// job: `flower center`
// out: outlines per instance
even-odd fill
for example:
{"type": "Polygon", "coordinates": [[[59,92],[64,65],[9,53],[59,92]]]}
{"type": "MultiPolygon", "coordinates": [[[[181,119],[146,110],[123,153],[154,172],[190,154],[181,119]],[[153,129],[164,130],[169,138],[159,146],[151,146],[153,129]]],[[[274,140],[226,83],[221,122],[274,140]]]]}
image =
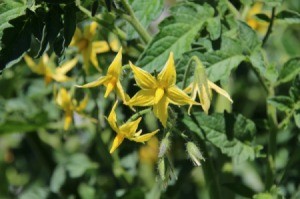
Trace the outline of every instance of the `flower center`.
{"type": "Polygon", "coordinates": [[[77,46],[79,50],[80,51],[81,51],[87,48],[89,44],[89,40],[85,38],[83,38],[78,41],[77,46]]]}

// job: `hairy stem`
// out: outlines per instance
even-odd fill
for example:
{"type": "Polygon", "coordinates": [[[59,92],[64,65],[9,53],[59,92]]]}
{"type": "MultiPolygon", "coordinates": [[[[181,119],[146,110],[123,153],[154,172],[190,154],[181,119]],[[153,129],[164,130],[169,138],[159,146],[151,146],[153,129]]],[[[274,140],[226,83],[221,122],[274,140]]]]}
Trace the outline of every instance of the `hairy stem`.
{"type": "Polygon", "coordinates": [[[153,108],[149,108],[139,111],[130,117],[127,121],[127,122],[131,122],[135,120],[139,117],[145,114],[150,112],[152,109],[153,108]]]}
{"type": "Polygon", "coordinates": [[[136,17],[132,9],[128,3],[127,0],[121,0],[122,4],[124,7],[126,11],[129,15],[124,14],[120,16],[124,19],[130,23],[138,33],[141,37],[142,39],[145,43],[149,43],[151,41],[151,37],[149,33],[148,33],[146,29],[144,29],[144,28],[140,22],[136,17]]]}

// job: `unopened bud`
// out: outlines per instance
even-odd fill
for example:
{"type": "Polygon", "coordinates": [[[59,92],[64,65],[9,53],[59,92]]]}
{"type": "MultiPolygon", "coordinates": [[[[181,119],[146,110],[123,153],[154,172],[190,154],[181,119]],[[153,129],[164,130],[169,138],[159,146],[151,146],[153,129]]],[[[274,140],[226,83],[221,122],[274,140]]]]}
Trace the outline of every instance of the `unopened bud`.
{"type": "Polygon", "coordinates": [[[193,162],[195,166],[201,166],[201,162],[200,162],[201,160],[205,161],[204,156],[203,158],[202,154],[196,145],[192,142],[188,142],[186,145],[186,147],[188,154],[189,157],[193,162]]]}
{"type": "Polygon", "coordinates": [[[164,157],[168,150],[169,150],[171,142],[170,144],[170,142],[168,134],[165,138],[163,138],[160,144],[159,148],[159,152],[158,157],[160,158],[164,157]]]}
{"type": "Polygon", "coordinates": [[[160,176],[161,180],[165,180],[165,162],[164,158],[161,158],[159,161],[158,165],[158,169],[159,175],[160,176]]]}

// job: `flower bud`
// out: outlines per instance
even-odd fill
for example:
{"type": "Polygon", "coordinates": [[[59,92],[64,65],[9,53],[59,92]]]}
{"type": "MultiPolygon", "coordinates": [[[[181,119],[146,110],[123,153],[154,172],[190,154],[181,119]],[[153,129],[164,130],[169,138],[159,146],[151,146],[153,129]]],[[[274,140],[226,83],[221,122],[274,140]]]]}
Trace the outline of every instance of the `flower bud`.
{"type": "Polygon", "coordinates": [[[186,149],[189,157],[193,162],[195,166],[201,166],[201,164],[200,160],[201,160],[205,161],[204,156],[203,158],[202,154],[196,145],[192,142],[188,142],[186,145],[186,149]]]}
{"type": "Polygon", "coordinates": [[[159,175],[161,179],[161,180],[165,180],[165,172],[166,174],[165,169],[165,162],[164,158],[161,158],[159,161],[158,165],[158,169],[159,175]]]}
{"type": "Polygon", "coordinates": [[[168,135],[164,138],[162,140],[159,147],[159,152],[158,157],[160,158],[164,157],[168,150],[169,150],[171,142],[170,144],[170,142],[168,134],[166,134],[168,135]]]}

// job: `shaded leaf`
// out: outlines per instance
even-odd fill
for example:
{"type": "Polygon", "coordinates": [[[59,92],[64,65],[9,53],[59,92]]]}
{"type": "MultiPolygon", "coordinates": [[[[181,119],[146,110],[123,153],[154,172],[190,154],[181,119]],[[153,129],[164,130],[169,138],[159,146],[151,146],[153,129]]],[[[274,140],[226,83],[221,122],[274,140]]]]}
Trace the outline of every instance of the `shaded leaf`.
{"type": "Polygon", "coordinates": [[[276,19],[281,20],[286,23],[291,24],[299,24],[300,22],[300,14],[298,12],[289,10],[284,10],[280,12],[276,15],[276,19]]]}
{"type": "Polygon", "coordinates": [[[255,31],[249,26],[244,22],[240,21],[238,23],[238,37],[241,43],[246,51],[247,54],[250,54],[257,46],[261,45],[261,41],[259,40],[257,35],[255,31]]]}
{"type": "MultiPolygon", "coordinates": [[[[229,140],[226,134],[226,125],[225,120],[223,115],[218,113],[210,115],[206,115],[206,114],[202,112],[198,112],[193,114],[192,118],[186,114],[182,122],[190,129],[194,132],[201,137],[203,135],[210,142],[215,146],[221,150],[221,152],[233,158],[238,161],[250,160],[254,160],[257,153],[256,148],[248,144],[247,144],[236,138],[229,140]]],[[[234,135],[241,135],[247,131],[242,129],[252,129],[249,131],[254,132],[255,127],[251,121],[244,118],[242,119],[235,119],[235,123],[233,129],[234,135]]],[[[243,117],[242,115],[237,117],[243,117]]]]}
{"type": "MultiPolygon", "coordinates": [[[[65,7],[64,8],[64,42],[64,46],[67,47],[70,43],[73,37],[76,27],[76,13],[77,9],[75,5],[74,4],[70,4],[65,7]]],[[[98,0],[94,1],[97,2],[98,2],[98,0]]]]}
{"type": "Polygon", "coordinates": [[[288,111],[292,109],[293,105],[293,101],[290,97],[286,96],[276,96],[268,99],[268,103],[272,105],[278,109],[278,110],[283,111],[288,111]]]}
{"type": "Polygon", "coordinates": [[[91,162],[91,160],[84,154],[75,154],[71,156],[66,165],[66,169],[69,173],[71,178],[76,178],[81,176],[89,169],[94,169],[98,167],[99,166],[95,163],[91,162]]]}
{"type": "Polygon", "coordinates": [[[59,193],[57,192],[59,191],[61,187],[64,183],[66,179],[66,173],[65,169],[62,165],[58,165],[55,169],[51,178],[50,185],[50,190],[55,193],[59,193]]]}

